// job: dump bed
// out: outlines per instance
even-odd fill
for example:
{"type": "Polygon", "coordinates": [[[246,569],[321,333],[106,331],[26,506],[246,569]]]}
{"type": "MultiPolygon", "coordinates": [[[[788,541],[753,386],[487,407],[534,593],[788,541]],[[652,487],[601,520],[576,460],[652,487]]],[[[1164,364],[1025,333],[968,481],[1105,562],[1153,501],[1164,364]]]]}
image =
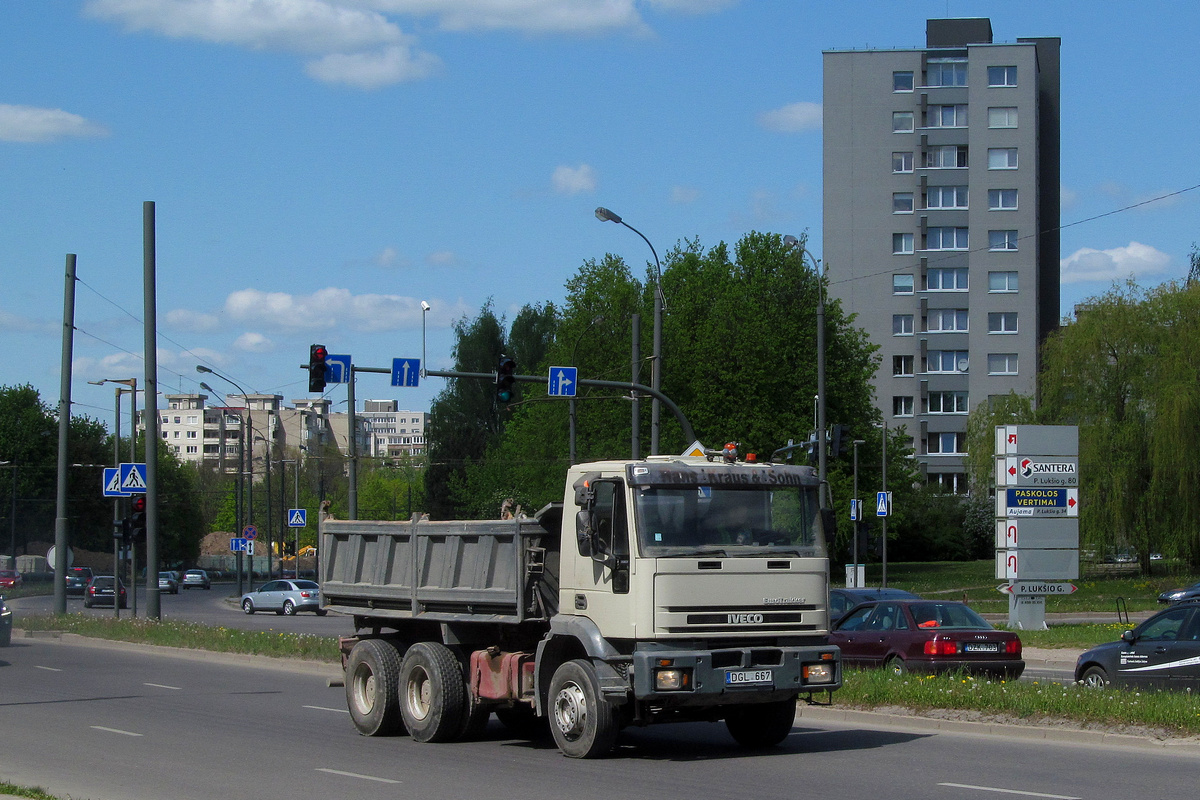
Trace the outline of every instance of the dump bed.
{"type": "Polygon", "coordinates": [[[323,608],[383,620],[419,619],[437,622],[519,622],[550,619],[557,607],[558,517],[542,512],[537,520],[529,517],[502,521],[408,521],[404,522],[323,520],[321,526],[320,580],[323,608]]]}

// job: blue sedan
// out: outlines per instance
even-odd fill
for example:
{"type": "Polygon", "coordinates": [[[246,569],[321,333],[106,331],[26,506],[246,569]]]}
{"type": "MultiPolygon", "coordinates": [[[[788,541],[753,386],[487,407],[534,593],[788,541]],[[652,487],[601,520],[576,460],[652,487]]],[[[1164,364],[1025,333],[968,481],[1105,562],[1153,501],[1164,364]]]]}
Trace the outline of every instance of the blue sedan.
{"type": "Polygon", "coordinates": [[[303,580],[275,580],[265,584],[258,589],[244,594],[241,599],[241,607],[246,614],[252,614],[258,611],[272,611],[281,615],[293,615],[301,611],[311,611],[322,617],[327,610],[320,608],[319,585],[313,581],[303,580]]]}

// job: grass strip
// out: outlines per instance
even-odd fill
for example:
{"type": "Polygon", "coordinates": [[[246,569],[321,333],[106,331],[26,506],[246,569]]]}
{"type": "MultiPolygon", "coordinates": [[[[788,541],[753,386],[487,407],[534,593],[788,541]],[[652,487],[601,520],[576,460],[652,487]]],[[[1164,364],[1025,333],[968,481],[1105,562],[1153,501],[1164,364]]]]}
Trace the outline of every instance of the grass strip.
{"type": "Polygon", "coordinates": [[[0,781],[0,796],[11,796],[25,798],[29,798],[32,800],[59,800],[56,795],[52,795],[40,788],[35,788],[19,786],[5,781],[0,781]]]}

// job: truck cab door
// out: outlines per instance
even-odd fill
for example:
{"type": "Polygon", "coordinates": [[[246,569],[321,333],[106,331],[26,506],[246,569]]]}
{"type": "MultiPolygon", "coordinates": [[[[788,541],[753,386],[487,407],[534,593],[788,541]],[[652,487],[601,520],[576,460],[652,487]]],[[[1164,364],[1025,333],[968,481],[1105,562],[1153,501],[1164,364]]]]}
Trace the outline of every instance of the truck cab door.
{"type": "Polygon", "coordinates": [[[579,583],[574,593],[573,612],[591,618],[607,636],[623,637],[632,635],[632,612],[629,594],[630,578],[630,549],[628,515],[624,482],[617,478],[593,481],[594,499],[588,514],[590,553],[591,560],[590,567],[580,570],[579,583]]]}

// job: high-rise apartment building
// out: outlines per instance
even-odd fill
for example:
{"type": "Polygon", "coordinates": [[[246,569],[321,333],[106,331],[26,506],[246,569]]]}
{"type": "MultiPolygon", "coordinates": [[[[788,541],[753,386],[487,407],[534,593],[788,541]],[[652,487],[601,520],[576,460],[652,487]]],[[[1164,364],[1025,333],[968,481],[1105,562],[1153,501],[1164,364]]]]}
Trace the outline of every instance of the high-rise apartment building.
{"type": "Polygon", "coordinates": [[[1035,394],[1040,341],[1057,326],[1059,311],[1059,38],[1031,38],[996,44],[988,19],[928,19],[925,48],[824,52],[823,178],[824,182],[823,255],[832,293],[878,347],[882,362],[874,382],[877,403],[890,428],[906,427],[922,472],[951,491],[965,491],[966,414],[982,401],[1011,392],[1035,394]]]}

